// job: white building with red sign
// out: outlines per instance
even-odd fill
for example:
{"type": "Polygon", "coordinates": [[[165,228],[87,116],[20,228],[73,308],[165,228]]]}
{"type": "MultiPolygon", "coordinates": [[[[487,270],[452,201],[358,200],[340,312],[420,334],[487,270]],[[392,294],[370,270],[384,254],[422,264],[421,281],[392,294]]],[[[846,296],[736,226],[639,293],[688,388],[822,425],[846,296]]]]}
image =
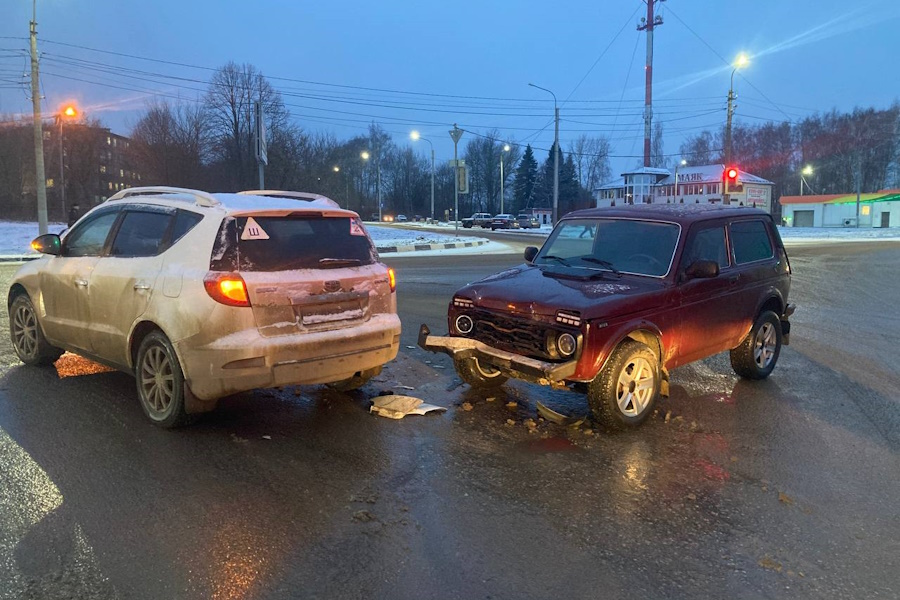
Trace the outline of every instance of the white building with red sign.
{"type": "MultiPolygon", "coordinates": [[[[723,203],[724,177],[725,166],[721,164],[679,167],[673,170],[658,168],[641,167],[625,173],[618,179],[605,184],[593,190],[597,207],[642,203],[695,203],[718,204],[723,203]]],[[[773,183],[755,175],[739,170],[736,184],[729,184],[728,194],[732,205],[753,206],[771,212],[773,183]]]]}

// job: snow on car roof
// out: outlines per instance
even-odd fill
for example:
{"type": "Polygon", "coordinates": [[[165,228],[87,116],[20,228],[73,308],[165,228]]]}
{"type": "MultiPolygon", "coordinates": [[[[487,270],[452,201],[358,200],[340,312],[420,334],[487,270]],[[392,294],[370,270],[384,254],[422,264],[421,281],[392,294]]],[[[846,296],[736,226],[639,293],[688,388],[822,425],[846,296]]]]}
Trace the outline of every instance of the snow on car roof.
{"type": "Polygon", "coordinates": [[[333,200],[323,196],[316,196],[314,200],[309,200],[286,197],[266,196],[230,193],[216,193],[212,195],[220,202],[222,207],[231,212],[240,212],[258,210],[288,210],[293,211],[314,210],[319,212],[324,211],[339,211],[356,214],[349,210],[340,208],[333,200]]]}

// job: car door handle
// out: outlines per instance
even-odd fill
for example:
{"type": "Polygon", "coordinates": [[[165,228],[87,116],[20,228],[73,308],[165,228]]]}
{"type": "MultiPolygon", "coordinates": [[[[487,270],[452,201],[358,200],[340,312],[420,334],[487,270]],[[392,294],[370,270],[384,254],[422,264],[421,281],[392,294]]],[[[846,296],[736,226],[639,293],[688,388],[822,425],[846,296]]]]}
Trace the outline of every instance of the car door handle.
{"type": "Polygon", "coordinates": [[[76,279],[75,281],[74,279],[74,284],[78,287],[87,287],[89,281],[81,279],[76,279]]]}
{"type": "Polygon", "coordinates": [[[149,290],[151,286],[148,284],[139,283],[135,283],[133,287],[136,290],[149,290]]]}
{"type": "Polygon", "coordinates": [[[728,280],[730,284],[734,285],[734,284],[738,283],[739,279],[740,279],[740,275],[734,275],[728,278],[728,280]]]}

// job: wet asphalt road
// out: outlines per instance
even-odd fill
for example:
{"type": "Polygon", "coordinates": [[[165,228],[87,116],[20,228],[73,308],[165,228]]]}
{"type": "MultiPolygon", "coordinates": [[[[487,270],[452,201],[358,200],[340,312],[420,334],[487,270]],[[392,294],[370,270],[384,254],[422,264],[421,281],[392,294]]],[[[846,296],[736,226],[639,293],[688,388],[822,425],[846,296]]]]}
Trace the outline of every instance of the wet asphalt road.
{"type": "MultiPolygon", "coordinates": [[[[346,395],[315,387],[256,392],[229,398],[195,427],[170,433],[145,424],[130,376],[102,370],[67,354],[53,370],[19,366],[8,345],[6,311],[0,313],[0,567],[0,598],[894,598],[900,596],[900,372],[893,348],[900,336],[900,245],[866,243],[790,249],[794,280],[791,300],[798,305],[791,341],[770,380],[757,383],[742,382],[731,371],[726,353],[673,372],[672,394],[643,428],[617,435],[583,424],[571,429],[536,420],[536,400],[573,415],[587,412],[582,396],[513,383],[490,399],[459,383],[447,358],[410,348],[421,321],[443,332],[446,303],[460,284],[519,262],[519,255],[387,260],[398,269],[404,346],[400,358],[361,391],[346,395]],[[393,421],[368,415],[368,397],[391,388],[449,408],[448,413],[393,421]]],[[[14,268],[0,265],[0,283],[5,290],[14,268]]]]}

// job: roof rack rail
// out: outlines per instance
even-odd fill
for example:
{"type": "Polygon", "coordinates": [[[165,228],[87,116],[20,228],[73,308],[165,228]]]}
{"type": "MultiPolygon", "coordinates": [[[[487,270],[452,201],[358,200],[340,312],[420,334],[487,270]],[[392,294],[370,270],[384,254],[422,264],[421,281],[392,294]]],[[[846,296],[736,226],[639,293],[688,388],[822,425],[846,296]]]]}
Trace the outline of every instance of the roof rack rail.
{"type": "Polygon", "coordinates": [[[164,186],[146,186],[142,187],[137,187],[127,188],[118,192],[106,200],[106,202],[120,200],[135,196],[146,195],[189,196],[196,205],[208,207],[217,206],[221,203],[213,196],[206,192],[192,189],[164,186]]]}
{"type": "Polygon", "coordinates": [[[318,201],[323,201],[339,209],[339,204],[335,201],[325,196],[319,194],[302,192],[275,190],[245,190],[237,193],[240,195],[251,195],[278,198],[286,198],[311,202],[318,201]]]}

